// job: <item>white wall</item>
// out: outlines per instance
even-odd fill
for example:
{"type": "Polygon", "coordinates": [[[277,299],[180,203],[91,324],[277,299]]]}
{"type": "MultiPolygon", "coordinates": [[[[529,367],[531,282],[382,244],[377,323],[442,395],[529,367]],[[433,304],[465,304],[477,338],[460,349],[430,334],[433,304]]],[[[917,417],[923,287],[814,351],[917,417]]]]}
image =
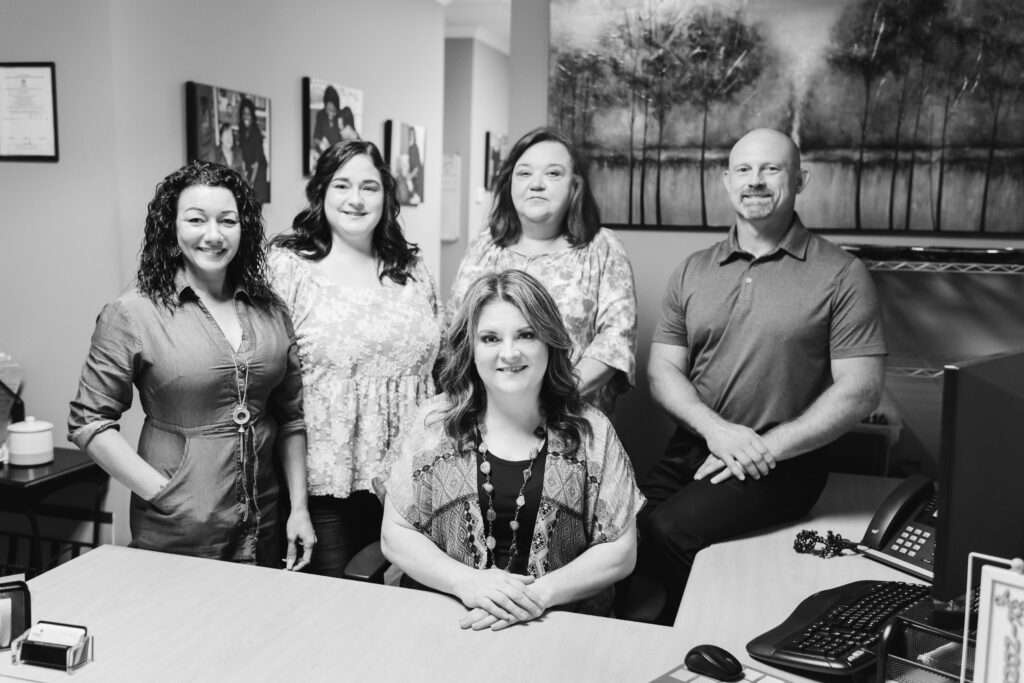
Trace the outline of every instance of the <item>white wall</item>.
{"type": "Polygon", "coordinates": [[[445,154],[460,152],[462,167],[462,208],[458,240],[442,244],[440,280],[442,295],[447,297],[465,249],[483,226],[491,207],[492,194],[484,189],[486,133],[508,134],[509,59],[506,54],[475,39],[450,39],[446,41],[445,108],[445,154]]]}
{"type": "MultiPolygon", "coordinates": [[[[147,205],[157,181],[185,162],[184,82],[192,80],[271,97],[272,202],[264,207],[269,234],[286,229],[301,206],[305,182],[301,170],[301,80],[304,75],[338,82],[364,90],[363,136],[380,143],[384,119],[391,118],[425,126],[425,204],[401,211],[408,237],[419,244],[435,274],[440,266],[441,158],[443,130],[444,9],[434,0],[321,1],[229,0],[0,0],[0,61],[56,61],[60,163],[0,163],[0,349],[12,354],[24,367],[27,379],[24,396],[29,412],[56,424],[56,441],[63,446],[68,402],[73,396],[96,315],[104,303],[115,298],[133,277],[147,205]]],[[[126,541],[125,489],[114,485],[106,506],[118,515],[118,542],[126,541]]],[[[125,435],[134,443],[142,422],[136,407],[123,421],[125,435]]]]}
{"type": "Polygon", "coordinates": [[[110,105],[113,98],[109,13],[104,3],[67,3],[0,0],[0,61],[54,61],[56,66],[60,162],[0,162],[0,348],[23,364],[27,377],[23,396],[29,413],[55,423],[62,430],[85,348],[76,347],[88,333],[102,303],[121,286],[118,268],[117,194],[112,152],[117,140],[110,105]]]}
{"type": "Polygon", "coordinates": [[[534,128],[547,123],[547,97],[548,59],[550,36],[550,13],[549,0],[516,0],[511,2],[510,49],[509,131],[511,139],[515,140],[534,128]]]}

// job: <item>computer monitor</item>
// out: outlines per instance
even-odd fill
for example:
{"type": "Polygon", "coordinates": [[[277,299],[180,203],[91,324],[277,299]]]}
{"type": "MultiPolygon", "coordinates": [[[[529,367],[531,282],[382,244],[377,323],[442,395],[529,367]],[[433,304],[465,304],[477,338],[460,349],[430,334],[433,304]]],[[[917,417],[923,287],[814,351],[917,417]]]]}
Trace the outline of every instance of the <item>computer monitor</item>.
{"type": "Polygon", "coordinates": [[[936,524],[935,572],[932,595],[938,606],[964,595],[969,551],[1007,558],[1024,556],[1024,349],[946,365],[943,378],[942,419],[938,490],[939,517],[936,524]]]}

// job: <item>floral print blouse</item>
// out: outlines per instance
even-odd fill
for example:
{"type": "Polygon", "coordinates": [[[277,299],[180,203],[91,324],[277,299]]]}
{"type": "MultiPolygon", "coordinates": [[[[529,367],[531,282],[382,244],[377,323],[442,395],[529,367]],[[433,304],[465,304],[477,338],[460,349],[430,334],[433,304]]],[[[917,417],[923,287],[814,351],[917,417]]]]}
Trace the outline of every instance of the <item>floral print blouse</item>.
{"type": "Polygon", "coordinates": [[[637,324],[637,308],[632,268],[627,254],[620,240],[611,230],[602,227],[588,244],[542,255],[526,256],[516,251],[514,246],[505,248],[497,246],[486,229],[467,250],[453,284],[447,307],[449,320],[454,317],[471,284],[483,274],[510,269],[527,271],[544,284],[558,306],[574,346],[571,362],[576,363],[583,357],[593,358],[617,370],[614,378],[586,399],[608,415],[613,410],[616,396],[634,385],[637,324]]]}
{"type": "Polygon", "coordinates": [[[288,307],[293,320],[301,363],[307,434],[307,472],[309,495],[348,497],[352,492],[371,489],[371,478],[403,426],[413,418],[419,404],[436,393],[431,373],[438,353],[443,322],[436,282],[422,260],[417,258],[404,287],[385,277],[381,287],[367,288],[339,286],[313,263],[290,250],[274,247],[268,257],[271,282],[288,307]]]}
{"type": "MultiPolygon", "coordinates": [[[[535,578],[566,565],[591,547],[618,539],[629,527],[646,501],[636,485],[632,465],[608,418],[594,407],[584,406],[583,417],[589,422],[594,435],[572,451],[558,432],[548,429],[548,455],[544,472],[540,506],[533,531],[527,569],[535,578]]],[[[450,404],[446,395],[440,395],[423,405],[386,459],[376,486],[378,494],[387,496],[401,515],[449,556],[472,568],[485,569],[487,562],[486,536],[477,484],[476,460],[472,443],[458,444],[446,435],[440,415],[450,404]]],[[[562,608],[594,614],[609,614],[613,592],[611,587],[596,596],[562,608]]]]}

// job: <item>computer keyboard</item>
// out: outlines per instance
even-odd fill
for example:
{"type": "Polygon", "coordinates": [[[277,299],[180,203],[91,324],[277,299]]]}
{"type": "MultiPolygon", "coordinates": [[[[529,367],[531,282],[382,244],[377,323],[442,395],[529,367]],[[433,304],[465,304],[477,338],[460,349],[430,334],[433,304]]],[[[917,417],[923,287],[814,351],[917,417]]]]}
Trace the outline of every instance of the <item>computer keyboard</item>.
{"type": "Polygon", "coordinates": [[[859,581],[816,593],[803,600],[784,622],[749,642],[746,648],[751,657],[774,666],[786,667],[825,674],[853,674],[875,664],[877,656],[877,645],[887,621],[896,614],[928,597],[931,586],[893,581],[859,581]]]}

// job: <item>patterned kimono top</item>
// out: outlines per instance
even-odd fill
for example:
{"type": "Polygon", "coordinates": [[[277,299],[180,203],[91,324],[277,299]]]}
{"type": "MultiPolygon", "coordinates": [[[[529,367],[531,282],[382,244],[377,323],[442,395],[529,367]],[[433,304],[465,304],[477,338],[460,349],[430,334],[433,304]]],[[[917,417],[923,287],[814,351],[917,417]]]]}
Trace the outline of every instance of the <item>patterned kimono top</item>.
{"type": "Polygon", "coordinates": [[[435,281],[423,261],[418,258],[404,287],[386,277],[382,287],[364,288],[339,286],[311,262],[286,249],[272,248],[268,258],[270,279],[292,314],[301,362],[307,435],[307,472],[309,495],[348,497],[352,492],[371,489],[371,478],[403,425],[410,423],[419,404],[436,393],[431,373],[439,348],[443,321],[435,281]]]}
{"type": "Polygon", "coordinates": [[[524,270],[537,278],[545,286],[556,302],[574,347],[571,359],[575,365],[582,357],[592,358],[617,370],[613,379],[585,399],[607,414],[613,410],[616,396],[635,384],[635,359],[637,328],[637,308],[632,268],[626,251],[618,237],[610,230],[601,228],[588,244],[542,255],[526,256],[516,251],[514,246],[505,248],[497,246],[486,228],[467,250],[453,284],[447,307],[448,319],[452,319],[462,303],[469,287],[483,274],[510,269],[524,270]]]}
{"type": "MultiPolygon", "coordinates": [[[[608,419],[599,411],[587,405],[582,415],[590,424],[594,436],[572,451],[567,450],[564,439],[555,431],[548,430],[548,452],[541,497],[528,560],[528,572],[536,578],[568,564],[591,546],[617,539],[632,522],[646,500],[637,488],[631,463],[608,419]]],[[[477,487],[476,459],[471,445],[457,444],[445,434],[440,414],[449,404],[444,394],[424,404],[386,460],[381,478],[376,481],[378,495],[387,495],[402,516],[452,558],[477,569],[486,569],[487,556],[485,527],[477,487]]],[[[614,589],[610,586],[600,594],[561,608],[593,614],[609,614],[614,589]]]]}

